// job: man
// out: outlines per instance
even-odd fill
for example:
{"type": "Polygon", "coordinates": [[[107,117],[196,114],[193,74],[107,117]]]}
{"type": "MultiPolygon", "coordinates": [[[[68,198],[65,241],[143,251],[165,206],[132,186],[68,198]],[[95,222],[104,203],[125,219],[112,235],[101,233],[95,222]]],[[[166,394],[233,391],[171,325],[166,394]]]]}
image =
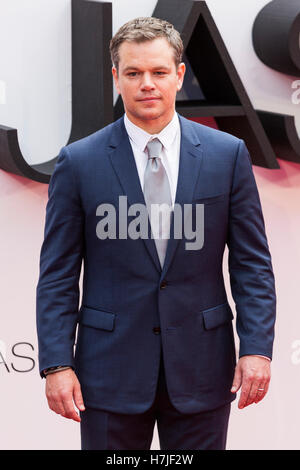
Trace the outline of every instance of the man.
{"type": "Polygon", "coordinates": [[[41,252],[40,275],[37,291],[37,319],[41,376],[46,376],[46,393],[50,409],[65,417],[81,422],[82,449],[150,449],[156,419],[161,449],[224,449],[231,403],[241,387],[239,409],[258,402],[266,395],[269,386],[275,312],[274,279],[259,198],[248,152],[243,141],[229,134],[197,124],[178,115],[175,111],[176,94],[182,86],[186,66],[181,62],[183,47],[179,34],[169,23],[155,18],[139,18],[125,24],[111,40],[112,71],[116,87],[123,99],[125,115],[115,123],[62,149],[50,182],[44,240],[41,252]],[[238,334],[240,340],[239,359],[236,365],[231,309],[227,300],[222,271],[222,260],[226,243],[229,249],[229,268],[232,293],[236,305],[238,334]],[[188,208],[186,222],[203,231],[203,243],[193,246],[183,226],[178,237],[178,208],[188,208]],[[137,203],[140,211],[146,207],[152,232],[144,232],[145,219],[139,219],[141,237],[134,228],[137,203]],[[170,217],[155,218],[151,208],[156,205],[173,209],[170,217]],[[79,312],[79,278],[83,259],[84,265],[82,296],[79,312]],[[75,357],[73,351],[77,323],[78,327],[75,357]],[[81,411],[79,418],[74,405],[81,411]]]}

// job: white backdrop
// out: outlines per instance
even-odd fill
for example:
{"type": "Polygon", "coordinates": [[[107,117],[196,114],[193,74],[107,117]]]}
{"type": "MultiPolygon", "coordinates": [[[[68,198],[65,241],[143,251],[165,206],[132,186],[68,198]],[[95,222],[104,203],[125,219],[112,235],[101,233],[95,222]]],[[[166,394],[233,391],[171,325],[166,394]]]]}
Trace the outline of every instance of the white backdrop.
{"type": "MultiPolygon", "coordinates": [[[[44,391],[45,382],[39,378],[37,362],[37,341],[35,327],[35,291],[38,278],[39,253],[43,237],[45,210],[48,186],[0,171],[0,275],[1,297],[0,351],[6,362],[0,360],[0,449],[80,449],[79,425],[48,411],[44,391]]],[[[68,139],[71,123],[71,0],[0,0],[0,123],[18,129],[21,150],[29,163],[41,162],[55,156],[68,139]]],[[[254,167],[255,176],[259,188],[276,279],[278,303],[276,334],[270,391],[264,401],[239,411],[236,400],[233,404],[228,437],[227,449],[300,449],[299,425],[300,415],[298,400],[300,389],[300,318],[299,314],[300,256],[300,165],[283,161],[278,154],[281,170],[270,170],[254,167]]],[[[291,77],[272,70],[261,63],[254,53],[251,41],[251,29],[255,17],[268,0],[206,0],[211,12],[255,108],[295,115],[298,130],[300,135],[300,106],[292,102],[292,84],[298,77],[291,77]]],[[[137,16],[151,15],[157,0],[113,0],[113,32],[126,21],[137,16]]],[[[233,303],[230,293],[226,251],[224,259],[224,271],[229,299],[233,303]]],[[[151,449],[160,449],[156,428],[151,449]]]]}

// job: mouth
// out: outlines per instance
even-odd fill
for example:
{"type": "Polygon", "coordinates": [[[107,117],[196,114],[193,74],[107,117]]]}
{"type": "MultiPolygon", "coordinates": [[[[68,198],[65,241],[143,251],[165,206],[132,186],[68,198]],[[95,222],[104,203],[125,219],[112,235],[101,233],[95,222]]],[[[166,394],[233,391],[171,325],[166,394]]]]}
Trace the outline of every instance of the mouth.
{"type": "Polygon", "coordinates": [[[149,96],[151,97],[147,97],[139,99],[138,101],[144,102],[148,102],[155,101],[159,100],[161,98],[155,97],[149,96]]]}

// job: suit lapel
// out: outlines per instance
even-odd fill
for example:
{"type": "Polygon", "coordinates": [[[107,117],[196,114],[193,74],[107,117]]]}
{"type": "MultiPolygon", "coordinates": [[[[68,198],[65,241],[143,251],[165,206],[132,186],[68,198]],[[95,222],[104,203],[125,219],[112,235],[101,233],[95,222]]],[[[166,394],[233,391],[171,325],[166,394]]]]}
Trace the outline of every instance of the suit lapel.
{"type": "MultiPolygon", "coordinates": [[[[182,209],[182,216],[184,213],[184,204],[188,204],[192,202],[193,196],[203,157],[203,153],[198,136],[195,132],[192,123],[179,115],[181,131],[180,157],[177,187],[175,200],[175,204],[180,204],[182,209]]],[[[170,235],[163,269],[161,274],[161,278],[164,278],[168,270],[175,255],[176,250],[181,240],[174,238],[174,218],[172,214],[171,222],[170,235]]],[[[182,228],[182,232],[184,233],[184,228],[182,228]]]]}
{"type": "MultiPolygon", "coordinates": [[[[140,182],[138,173],[131,145],[125,127],[123,117],[115,123],[110,143],[110,153],[109,153],[112,165],[119,179],[125,195],[127,196],[128,206],[138,203],[146,206],[144,197],[140,182]]],[[[161,272],[161,268],[154,240],[150,237],[146,239],[142,239],[146,246],[152,260],[158,271],[161,272]]],[[[148,223],[150,227],[149,218],[148,223]]]]}
{"type": "MultiPolygon", "coordinates": [[[[124,192],[127,197],[128,205],[138,203],[146,205],[137,170],[134,157],[129,139],[125,127],[123,117],[113,124],[113,129],[109,145],[110,149],[109,155],[113,166],[124,192]]],[[[183,117],[179,116],[181,131],[181,137],[179,169],[175,203],[181,205],[183,215],[183,204],[187,204],[192,202],[194,191],[199,174],[200,167],[202,162],[202,151],[200,142],[191,122],[183,117]]],[[[179,243],[181,239],[174,239],[174,218],[172,214],[171,220],[170,237],[167,248],[166,256],[163,269],[161,268],[154,240],[150,237],[143,240],[151,258],[155,266],[163,278],[170,266],[179,243]]]]}

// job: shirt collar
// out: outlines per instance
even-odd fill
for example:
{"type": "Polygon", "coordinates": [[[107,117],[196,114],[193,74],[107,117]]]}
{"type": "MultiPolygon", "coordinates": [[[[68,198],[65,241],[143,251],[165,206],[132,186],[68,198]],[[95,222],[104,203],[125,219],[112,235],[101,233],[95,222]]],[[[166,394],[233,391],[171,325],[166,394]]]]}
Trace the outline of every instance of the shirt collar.
{"type": "Polygon", "coordinates": [[[177,113],[175,112],[173,117],[169,124],[158,133],[153,135],[148,133],[141,128],[137,126],[129,120],[125,112],[124,120],[124,124],[130,139],[133,141],[140,151],[144,151],[147,144],[149,140],[156,137],[160,140],[164,147],[168,150],[172,144],[174,140],[176,135],[180,128],[179,119],[177,113]]]}

